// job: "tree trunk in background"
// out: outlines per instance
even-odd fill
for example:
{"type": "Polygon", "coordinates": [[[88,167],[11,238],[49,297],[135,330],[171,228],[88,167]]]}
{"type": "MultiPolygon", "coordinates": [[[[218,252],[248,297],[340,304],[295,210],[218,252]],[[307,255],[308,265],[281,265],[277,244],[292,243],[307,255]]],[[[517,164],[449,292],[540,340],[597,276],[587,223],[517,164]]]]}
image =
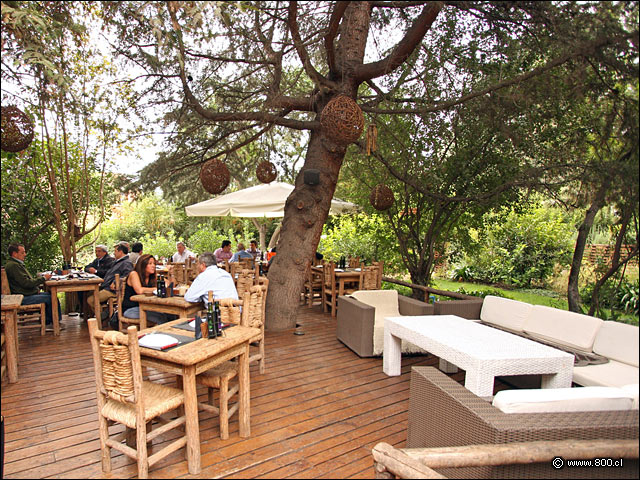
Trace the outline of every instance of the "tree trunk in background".
{"type": "Polygon", "coordinates": [[[601,209],[604,204],[604,199],[611,181],[607,181],[601,187],[597,193],[591,205],[587,211],[584,219],[578,229],[578,233],[570,270],[567,293],[569,311],[580,313],[579,276],[583,257],[587,239],[597,213],[601,209]]]}

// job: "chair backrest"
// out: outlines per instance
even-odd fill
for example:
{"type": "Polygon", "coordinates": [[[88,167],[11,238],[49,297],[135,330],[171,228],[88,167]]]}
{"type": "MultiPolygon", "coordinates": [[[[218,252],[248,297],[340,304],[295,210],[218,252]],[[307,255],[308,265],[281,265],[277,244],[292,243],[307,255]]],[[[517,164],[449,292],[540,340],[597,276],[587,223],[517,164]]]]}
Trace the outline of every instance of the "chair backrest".
{"type": "Polygon", "coordinates": [[[336,282],[335,271],[335,262],[331,261],[332,262],[325,263],[323,269],[323,280],[325,289],[329,288],[330,290],[334,290],[336,282]]]}
{"type": "Polygon", "coordinates": [[[349,257],[348,266],[350,268],[356,268],[360,266],[360,258],[358,257],[349,257]]]}
{"type": "Polygon", "coordinates": [[[97,389],[99,393],[98,397],[99,409],[103,406],[105,400],[103,396],[121,403],[136,404],[136,414],[142,411],[143,407],[142,390],[142,378],[139,347],[136,326],[129,326],[126,334],[115,331],[105,331],[99,330],[96,319],[88,319],[89,330],[93,356],[97,389]]]}
{"type": "Polygon", "coordinates": [[[187,283],[185,270],[186,268],[185,263],[178,262],[176,263],[172,263],[173,267],[173,274],[175,279],[177,283],[182,284],[187,283]]]}
{"type": "Polygon", "coordinates": [[[243,269],[238,274],[238,278],[234,280],[236,283],[236,287],[239,298],[243,298],[244,292],[249,290],[250,287],[254,285],[255,281],[255,270],[243,269]]]}
{"type": "Polygon", "coordinates": [[[243,269],[243,265],[239,262],[233,262],[229,263],[229,272],[234,280],[235,282],[236,276],[239,272],[239,271],[243,269]]]}
{"type": "Polygon", "coordinates": [[[248,326],[258,328],[264,327],[265,317],[265,313],[266,293],[268,288],[268,284],[266,285],[256,285],[251,287],[247,293],[245,293],[245,301],[248,301],[247,317],[248,326]]]}
{"type": "Polygon", "coordinates": [[[246,321],[242,321],[246,315],[245,308],[241,313],[240,308],[245,304],[244,299],[238,299],[227,298],[219,300],[219,305],[222,323],[231,323],[243,325],[246,325],[246,321]]]}
{"type": "Polygon", "coordinates": [[[11,293],[10,287],[7,276],[6,271],[4,267],[2,267],[1,270],[1,293],[4,295],[10,295],[11,293]]]}
{"type": "Polygon", "coordinates": [[[361,273],[360,290],[378,290],[379,267],[374,265],[366,266],[362,262],[361,267],[361,273]]]}
{"type": "Polygon", "coordinates": [[[384,263],[383,261],[373,261],[371,266],[377,266],[378,268],[377,289],[381,289],[381,285],[383,273],[383,269],[384,263]]]}
{"type": "Polygon", "coordinates": [[[119,277],[121,276],[119,274],[115,274],[114,282],[116,287],[116,297],[117,313],[119,326],[119,330],[122,331],[123,323],[134,324],[139,324],[139,319],[125,318],[122,304],[124,300],[125,292],[128,276],[119,277]]]}

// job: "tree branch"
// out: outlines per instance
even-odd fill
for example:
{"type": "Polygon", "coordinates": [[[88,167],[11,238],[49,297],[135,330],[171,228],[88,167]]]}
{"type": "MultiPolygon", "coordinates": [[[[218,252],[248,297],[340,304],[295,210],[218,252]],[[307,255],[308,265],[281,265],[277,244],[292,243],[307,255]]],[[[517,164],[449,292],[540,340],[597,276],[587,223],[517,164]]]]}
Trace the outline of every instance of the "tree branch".
{"type": "Polygon", "coordinates": [[[341,1],[335,3],[331,16],[327,33],[325,36],[325,48],[327,55],[327,60],[330,73],[331,72],[335,72],[336,68],[335,61],[335,56],[334,41],[337,35],[338,28],[341,20],[348,5],[348,2],[339,2],[341,1]]]}
{"type": "Polygon", "coordinates": [[[437,15],[443,7],[443,2],[430,2],[425,4],[421,13],[416,19],[406,33],[403,39],[398,43],[387,57],[379,61],[359,66],[354,73],[354,79],[359,83],[387,74],[391,72],[404,63],[409,56],[420,43],[431,26],[437,15]]]}

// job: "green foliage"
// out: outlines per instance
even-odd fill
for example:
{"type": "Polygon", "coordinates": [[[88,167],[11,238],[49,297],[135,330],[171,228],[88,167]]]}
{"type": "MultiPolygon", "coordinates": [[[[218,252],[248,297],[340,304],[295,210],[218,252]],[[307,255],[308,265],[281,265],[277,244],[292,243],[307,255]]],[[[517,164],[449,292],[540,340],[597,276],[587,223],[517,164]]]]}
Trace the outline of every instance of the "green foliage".
{"type": "Polygon", "coordinates": [[[476,290],[468,290],[463,287],[461,287],[454,291],[462,294],[474,296],[484,298],[489,295],[511,299],[513,299],[513,297],[509,295],[502,290],[492,288],[476,290]]]}
{"type": "Polygon", "coordinates": [[[639,304],[640,290],[640,282],[637,278],[634,283],[623,281],[619,294],[619,306],[626,312],[632,313],[638,316],[640,312],[639,304]]]}
{"type": "Polygon", "coordinates": [[[213,252],[220,247],[223,240],[227,239],[227,236],[221,233],[203,225],[201,225],[199,229],[190,236],[188,244],[191,250],[198,253],[207,252],[213,252]]]}
{"type": "MultiPolygon", "coordinates": [[[[614,276],[606,281],[600,289],[598,303],[597,313],[600,318],[618,319],[620,312],[624,312],[639,316],[639,302],[640,282],[637,278],[633,283],[629,281],[625,278],[621,279],[614,276]],[[605,309],[612,310],[608,314],[605,309]]],[[[591,307],[593,290],[595,286],[595,282],[590,282],[584,288],[580,290],[580,294],[583,306],[586,310],[591,307]]]]}
{"type": "Polygon", "coordinates": [[[139,240],[143,245],[143,253],[154,255],[158,259],[164,257],[168,259],[176,252],[176,242],[178,241],[175,237],[174,232],[170,230],[165,237],[158,232],[154,235],[146,234],[139,240]]]}
{"type": "Polygon", "coordinates": [[[480,229],[474,249],[465,255],[465,262],[473,268],[476,278],[491,283],[503,283],[520,287],[531,286],[533,281],[543,283],[553,271],[555,263],[567,264],[573,247],[572,242],[574,235],[573,227],[566,219],[565,215],[559,210],[539,205],[519,214],[512,209],[496,214],[486,214],[484,228],[480,229]]]}
{"type": "Polygon", "coordinates": [[[387,224],[381,221],[381,217],[377,215],[352,214],[333,217],[331,222],[325,225],[318,248],[327,260],[337,260],[341,257],[358,257],[367,263],[380,260],[385,262],[385,271],[396,271],[401,268],[402,262],[396,248],[395,236],[387,224]]]}

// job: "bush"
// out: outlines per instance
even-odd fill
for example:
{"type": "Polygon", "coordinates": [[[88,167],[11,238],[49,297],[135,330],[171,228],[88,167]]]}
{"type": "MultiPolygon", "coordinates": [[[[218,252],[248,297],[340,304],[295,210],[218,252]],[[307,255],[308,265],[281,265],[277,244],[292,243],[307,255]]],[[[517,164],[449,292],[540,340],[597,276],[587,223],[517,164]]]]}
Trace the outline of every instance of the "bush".
{"type": "Polygon", "coordinates": [[[473,273],[476,280],[480,280],[490,283],[502,283],[519,287],[530,287],[532,282],[543,283],[553,272],[555,265],[559,263],[564,265],[568,263],[573,246],[574,229],[560,210],[538,206],[527,212],[517,213],[512,210],[485,216],[485,227],[479,234],[474,250],[465,256],[465,263],[473,268],[466,273],[473,273]]]}
{"type": "Polygon", "coordinates": [[[455,291],[458,293],[484,298],[489,295],[511,299],[514,298],[506,294],[500,290],[491,288],[482,290],[467,290],[463,287],[461,287],[455,291]]]}
{"type": "Polygon", "coordinates": [[[632,283],[625,280],[622,284],[619,293],[618,291],[619,305],[623,311],[634,314],[638,316],[640,311],[639,308],[640,284],[640,279],[636,279],[635,283],[632,283]]]}

